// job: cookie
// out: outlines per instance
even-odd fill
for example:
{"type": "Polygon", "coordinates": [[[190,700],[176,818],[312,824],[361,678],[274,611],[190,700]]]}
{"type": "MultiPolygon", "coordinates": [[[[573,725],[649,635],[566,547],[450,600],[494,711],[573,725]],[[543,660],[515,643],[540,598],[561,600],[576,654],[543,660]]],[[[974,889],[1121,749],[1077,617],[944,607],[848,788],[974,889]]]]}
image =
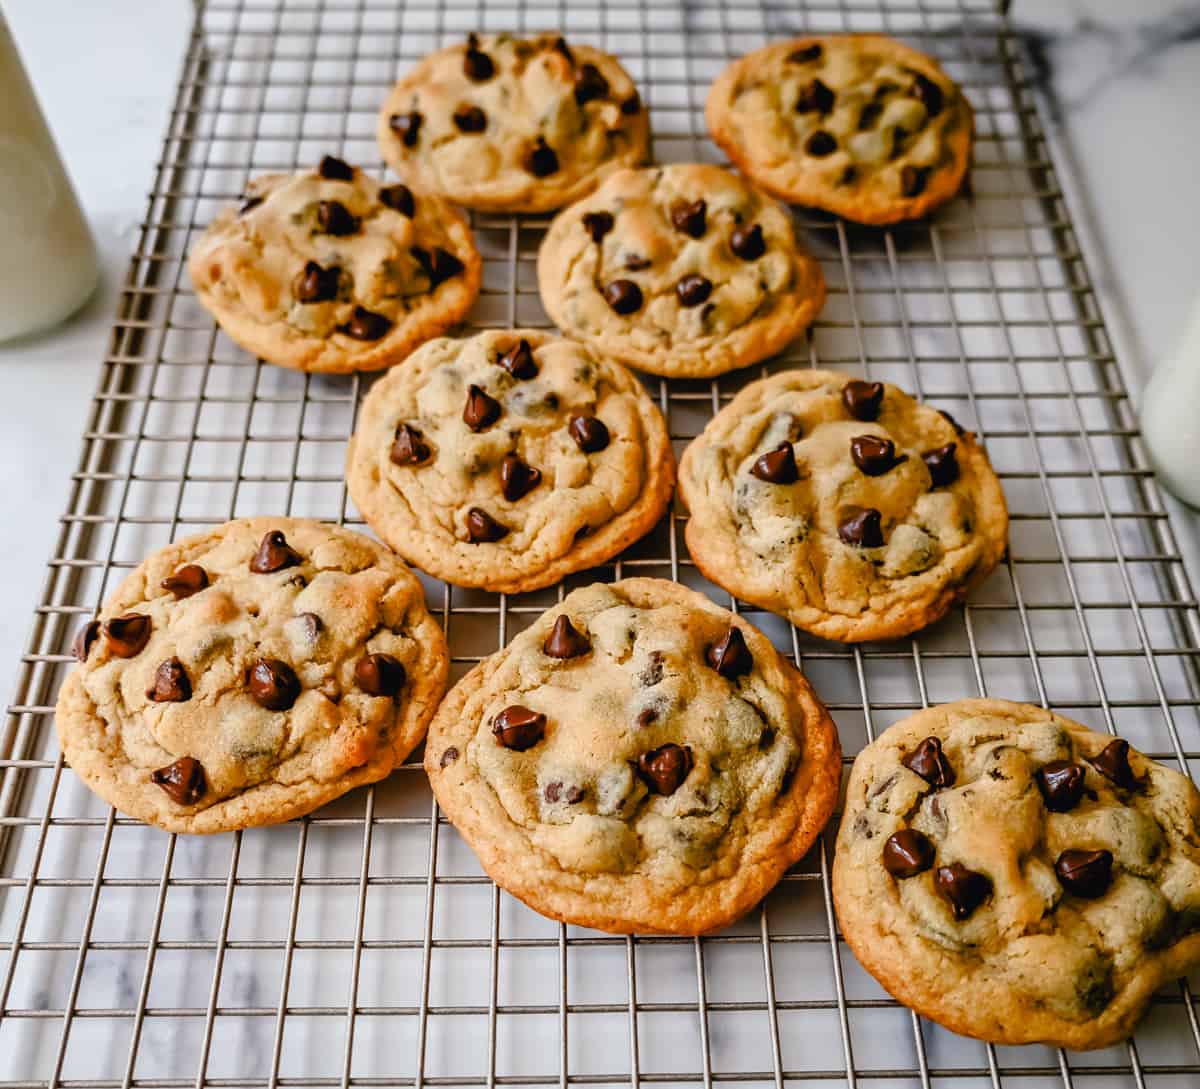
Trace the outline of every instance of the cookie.
{"type": "Polygon", "coordinates": [[[303,815],[356,787],[384,778],[421,740],[445,687],[449,656],[440,626],[428,615],[419,581],[387,549],[358,533],[309,520],[273,517],[238,520],[172,544],[151,555],[122,581],[96,618],[80,631],[73,648],[80,665],[69,674],[57,702],[57,731],[65,759],[89,788],[118,810],[171,832],[212,833],[281,822],[303,815]]]}
{"type": "Polygon", "coordinates": [[[326,156],[315,170],[288,175],[265,175],[251,180],[241,204],[222,211],[191,251],[188,268],[198,299],[236,343],[273,364],[306,371],[338,373],[385,368],[399,362],[417,345],[446,331],[469,311],[479,292],[482,263],[467,222],[440,197],[399,184],[384,186],[344,161],[326,156]]]}
{"type": "Polygon", "coordinates": [[[668,509],[676,469],[664,418],[637,379],[619,365],[578,344],[529,330],[486,332],[466,340],[441,339],[428,344],[373,386],[363,403],[347,457],[347,483],[354,502],[374,531],[409,562],[450,583],[502,592],[522,592],[550,585],[572,572],[605,563],[650,530],[668,509]]]}
{"type": "Polygon", "coordinates": [[[749,54],[729,65],[711,86],[706,103],[706,122],[714,140],[744,173],[773,194],[791,202],[819,208],[863,224],[880,225],[921,217],[958,194],[969,167],[973,138],[973,112],[964,94],[933,59],[888,37],[874,34],[800,38],[776,43],[749,54]]]}
{"type": "Polygon", "coordinates": [[[609,171],[645,161],[649,146],[649,116],[628,74],[614,58],[593,48],[549,34],[530,38],[470,34],[464,42],[429,55],[396,84],[380,112],[376,134],[383,158],[402,179],[474,209],[511,212],[539,212],[559,208],[591,191],[609,171]]]}
{"type": "Polygon", "coordinates": [[[690,513],[685,539],[693,559],[706,577],[743,600],[783,615],[799,628],[826,639],[849,642],[901,637],[935,622],[995,567],[1005,551],[1008,519],[1003,492],[980,444],[945,414],[924,405],[890,384],[863,381],[832,371],[791,370],[751,383],[717,414],[686,450],[680,466],[680,493],[690,513]]]}
{"type": "Polygon", "coordinates": [[[833,868],[833,894],[842,933],[863,966],[903,1004],[957,1032],[1002,1044],[1044,1043],[1075,1049],[1103,1048],[1129,1035],[1155,990],[1200,963],[1200,794],[1189,780],[1114,739],[1035,706],[996,700],[965,700],[918,712],[887,730],[858,756],[850,778],[833,868]]]}
{"type": "Polygon", "coordinates": [[[810,847],[836,806],[840,777],[840,752],[834,724],[806,680],[757,629],[693,591],[671,582],[638,578],[576,590],[454,685],[432,722],[424,760],[437,800],[497,884],[550,918],[613,932],[700,934],[726,926],[751,909],[810,847]]]}
{"type": "Polygon", "coordinates": [[[596,192],[561,212],[552,222],[537,256],[539,289],[546,312],[564,333],[581,340],[637,369],[672,377],[709,377],[762,360],[779,351],[812,323],[825,299],[825,283],[818,263],[798,249],[790,215],[785,209],[734,174],[706,164],[678,164],[640,170],[622,170],[610,176],[596,192]]]}

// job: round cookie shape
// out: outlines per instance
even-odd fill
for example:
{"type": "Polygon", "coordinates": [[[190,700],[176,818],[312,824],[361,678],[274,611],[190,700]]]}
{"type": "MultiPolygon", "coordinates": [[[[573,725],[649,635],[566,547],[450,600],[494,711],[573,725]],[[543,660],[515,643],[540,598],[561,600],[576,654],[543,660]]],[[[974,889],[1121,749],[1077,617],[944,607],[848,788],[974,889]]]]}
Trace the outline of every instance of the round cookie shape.
{"type": "Polygon", "coordinates": [[[377,138],[384,160],[404,180],[474,209],[511,212],[540,212],[559,208],[591,191],[609,171],[645,161],[649,146],[649,116],[628,74],[612,56],[553,34],[522,38],[506,34],[470,34],[466,41],[429,55],[395,85],[379,113],[377,138]]]}
{"type": "Polygon", "coordinates": [[[347,481],[352,498],[372,529],[409,562],[450,583],[502,592],[522,592],[552,584],[569,573],[604,563],[650,530],[667,510],[676,470],[664,419],[638,380],[624,368],[577,343],[530,330],[486,332],[466,340],[436,339],[374,385],[364,400],[347,456],[347,481]]]}
{"type": "Polygon", "coordinates": [[[1008,517],[1003,492],[981,446],[949,418],[887,383],[868,383],[833,371],[791,370],[751,383],[717,414],[685,451],[680,468],[680,493],[690,513],[685,533],[689,551],[704,575],[741,599],[785,616],[797,627],[828,640],[851,642],[902,637],[935,622],[996,566],[1006,547],[1008,517]]]}
{"type": "Polygon", "coordinates": [[[858,756],[850,778],[833,869],[833,896],[842,933],[862,965],[900,1002],[954,1031],[1000,1044],[1042,1043],[1076,1049],[1104,1048],[1129,1035],[1156,989],[1200,964],[1200,794],[1187,778],[1115,740],[1036,706],[996,700],[964,700],[916,713],[888,729],[858,756]],[[940,788],[924,773],[929,766],[916,754],[938,747],[953,780],[940,788]]]}
{"type": "Polygon", "coordinates": [[[884,35],[838,35],[781,41],[746,55],[729,65],[711,86],[706,103],[706,122],[713,138],[740,170],[774,195],[791,202],[825,210],[866,225],[883,225],[921,217],[958,194],[969,166],[973,139],[973,111],[964,94],[933,59],[884,35]]]}
{"type": "Polygon", "coordinates": [[[346,529],[309,520],[271,517],[235,521],[172,544],[152,554],[124,580],[74,645],[80,664],[65,680],[55,714],[63,756],[88,787],[120,811],[171,832],[212,833],[286,821],[306,813],[358,786],[382,779],[419,743],[445,689],[449,657],[441,628],[427,612],[420,583],[398,559],[375,541],[346,529]]]}
{"type": "Polygon", "coordinates": [[[448,330],[469,311],[479,292],[482,262],[466,220],[441,197],[402,185],[382,186],[361,170],[328,155],[315,170],[253,178],[240,205],[224,209],[193,248],[187,266],[199,300],[237,344],[271,363],[304,371],[338,373],[379,369],[398,363],[417,345],[448,330]]]}
{"type": "Polygon", "coordinates": [[[439,803],[495,882],[549,918],[617,933],[701,934],[726,926],[750,910],[810,847],[836,805],[841,763],[836,729],[808,683],[757,629],[693,591],[672,582],[638,578],[578,589],[453,686],[431,725],[424,762],[439,803]],[[566,657],[562,632],[567,624],[575,634],[566,657]]]}
{"type": "Polygon", "coordinates": [[[825,283],[818,263],[798,249],[790,215],[784,208],[736,175],[708,164],[678,164],[613,173],[594,193],[559,213],[550,226],[538,254],[539,291],[548,315],[562,331],[638,369],[671,377],[709,377],[756,362],[781,350],[813,322],[825,299],[825,283]]]}

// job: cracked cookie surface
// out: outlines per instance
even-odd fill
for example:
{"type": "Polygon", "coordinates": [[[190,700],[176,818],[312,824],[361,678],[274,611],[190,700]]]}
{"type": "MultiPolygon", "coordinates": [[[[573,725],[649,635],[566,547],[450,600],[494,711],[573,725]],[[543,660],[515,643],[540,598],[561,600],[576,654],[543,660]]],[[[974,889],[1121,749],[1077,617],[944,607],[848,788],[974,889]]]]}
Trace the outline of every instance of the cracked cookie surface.
{"type": "Polygon", "coordinates": [[[305,371],[339,373],[378,369],[398,363],[417,345],[446,331],[468,312],[480,290],[481,260],[468,224],[443,198],[402,185],[383,186],[360,170],[328,155],[316,169],[289,175],[263,175],[252,180],[240,205],[224,209],[192,249],[188,269],[199,300],[235,342],[272,363],[305,371]]]}
{"type": "Polygon", "coordinates": [[[385,547],[355,532],[304,519],[256,518],[231,522],[153,553],[121,583],[94,621],[81,630],[74,649],[81,664],[66,677],[55,715],[64,758],[91,789],[124,813],[173,832],[211,833],[288,820],[388,774],[420,741],[445,687],[449,659],[441,627],[428,615],[419,581],[385,547]]]}
{"type": "Polygon", "coordinates": [[[973,136],[973,111],[962,92],[933,59],[890,38],[876,35],[839,35],[778,42],[744,56],[725,69],[709,89],[705,117],[713,139],[745,174],[783,200],[823,209],[864,224],[882,225],[920,217],[958,194],[969,166],[973,136]]]}
{"type": "Polygon", "coordinates": [[[779,351],[812,323],[825,300],[825,284],[818,262],[799,250],[789,212],[735,174],[707,164],[679,164],[613,173],[597,191],[558,214],[541,244],[538,259],[539,291],[548,314],[565,334],[580,339],[638,369],[671,377],[707,377],[754,363],[779,351]]]}
{"type": "Polygon", "coordinates": [[[857,757],[849,783],[833,871],[833,893],[842,932],[862,965],[901,1002],[955,1031],[1005,1045],[1040,1042],[1078,1049],[1105,1047],[1130,1034],[1154,991],[1200,962],[1200,795],[1189,780],[1114,739],[1038,707],[995,700],[966,700],[919,712],[888,729],[857,757]]]}
{"type": "Polygon", "coordinates": [[[578,589],[454,685],[431,725],[424,762],[439,803],[496,882],[546,916],[614,932],[704,933],[726,925],[750,910],[809,848],[837,803],[841,761],[835,727],[806,680],[757,629],[693,591],[672,582],[639,578],[578,589]]]}
{"type": "Polygon", "coordinates": [[[791,370],[751,383],[717,414],[686,450],[680,464],[680,493],[690,512],[685,537],[692,557],[706,576],[743,600],[779,613],[801,628],[823,638],[848,642],[901,637],[935,622],[993,569],[1005,550],[1008,520],[1003,492],[981,446],[949,418],[887,383],[869,383],[832,371],[791,370]]]}
{"type": "Polygon", "coordinates": [[[627,73],[614,58],[593,48],[549,34],[530,38],[471,34],[466,41],[428,56],[396,84],[380,112],[376,136],[384,159],[400,177],[472,208],[496,211],[535,212],[556,209],[589,192],[610,170],[643,162],[650,146],[648,113],[627,73]]]}
{"type": "Polygon", "coordinates": [[[431,574],[455,584],[511,593],[550,585],[570,572],[604,563],[650,530],[667,510],[676,470],[664,419],[639,381],[624,368],[577,343],[530,330],[484,332],[466,340],[442,339],[429,343],[375,384],[365,398],[347,456],[347,480],[352,499],[376,533],[405,558],[431,574]]]}

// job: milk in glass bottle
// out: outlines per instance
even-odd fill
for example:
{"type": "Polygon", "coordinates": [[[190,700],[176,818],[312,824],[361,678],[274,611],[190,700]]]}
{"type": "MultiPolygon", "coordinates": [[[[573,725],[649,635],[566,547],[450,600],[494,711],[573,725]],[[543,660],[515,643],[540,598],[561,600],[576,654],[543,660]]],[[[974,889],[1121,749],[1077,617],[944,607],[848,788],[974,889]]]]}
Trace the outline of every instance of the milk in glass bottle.
{"type": "Polygon", "coordinates": [[[1180,499],[1193,506],[1200,507],[1200,299],[1194,303],[1185,333],[1174,354],[1159,364],[1146,387],[1141,408],[1141,427],[1143,438],[1161,482],[1180,499]]]}

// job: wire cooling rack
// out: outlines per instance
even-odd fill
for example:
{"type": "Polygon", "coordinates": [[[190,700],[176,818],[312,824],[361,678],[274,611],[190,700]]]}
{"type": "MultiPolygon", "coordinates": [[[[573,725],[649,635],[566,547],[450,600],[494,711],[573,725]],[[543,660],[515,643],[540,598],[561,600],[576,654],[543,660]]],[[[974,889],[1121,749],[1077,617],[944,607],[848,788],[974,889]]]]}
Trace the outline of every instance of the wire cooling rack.
{"type": "MultiPolygon", "coordinates": [[[[211,0],[199,8],[160,160],[18,684],[0,736],[0,1087],[664,1084],[1102,1086],[1197,1086],[1200,1054],[1194,979],[1164,988],[1130,1044],[1086,1054],[987,1046],[952,1035],[897,1006],[858,966],[836,932],[828,886],[832,831],[746,921],[706,940],[612,937],[548,922],[496,890],[436,807],[418,764],[290,825],[210,838],[172,837],[120,817],[83,789],[58,756],[50,720],[71,634],[150,547],[232,516],[280,512],[360,524],[342,485],[342,455],[367,378],[306,376],[260,364],[219,334],[190,291],[182,259],[197,233],[255,172],[296,167],[333,151],[383,174],[373,139],[375,111],[401,67],[472,29],[561,30],[620,55],[650,104],[658,160],[720,159],[703,134],[701,108],[708,83],[733,56],[794,31],[887,30],[935,54],[973,101],[979,126],[973,190],[927,223],[877,232],[807,213],[797,223],[830,280],[830,300],[810,339],[795,345],[785,365],[821,364],[894,381],[948,410],[983,436],[1013,509],[1010,555],[965,608],[910,641],[848,649],[811,640],[761,611],[743,610],[800,663],[836,716],[848,761],[877,731],[922,705],[981,693],[1050,704],[1179,767],[1200,759],[1200,616],[1143,450],[1037,114],[1029,68],[1004,14],[985,0],[873,2],[563,0],[559,3],[211,0]]],[[[474,216],[486,277],[470,326],[546,325],[535,289],[534,256],[546,219],[474,216]]],[[[425,582],[450,638],[455,678],[560,597],[563,588],[508,598],[425,582]]],[[[759,368],[712,382],[648,380],[680,448],[759,368]]],[[[637,573],[682,579],[728,601],[689,564],[678,511],[617,564],[570,581],[637,573]]]]}

